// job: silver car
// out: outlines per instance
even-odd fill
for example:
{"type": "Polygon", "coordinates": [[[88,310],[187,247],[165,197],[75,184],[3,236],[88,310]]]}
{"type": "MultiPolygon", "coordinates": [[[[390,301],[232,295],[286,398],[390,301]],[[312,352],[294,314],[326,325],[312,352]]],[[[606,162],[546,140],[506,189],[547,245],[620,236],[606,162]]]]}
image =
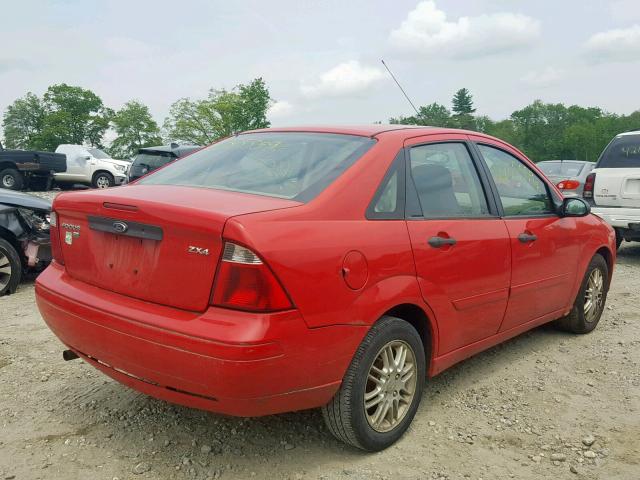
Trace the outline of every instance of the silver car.
{"type": "Polygon", "coordinates": [[[543,161],[536,164],[543,172],[563,193],[565,197],[581,197],[583,192],[585,182],[587,175],[596,167],[594,162],[574,160],[552,160],[550,161],[543,161]]]}

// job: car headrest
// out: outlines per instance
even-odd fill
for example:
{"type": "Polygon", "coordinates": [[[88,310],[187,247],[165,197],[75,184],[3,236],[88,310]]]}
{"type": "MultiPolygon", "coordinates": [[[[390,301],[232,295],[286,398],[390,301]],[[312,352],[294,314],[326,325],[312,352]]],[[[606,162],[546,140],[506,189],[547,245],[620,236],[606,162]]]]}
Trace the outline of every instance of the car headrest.
{"type": "Polygon", "coordinates": [[[439,165],[426,164],[424,165],[419,165],[412,169],[412,174],[416,184],[417,191],[433,191],[445,189],[452,189],[453,185],[452,176],[448,168],[439,165]]]}

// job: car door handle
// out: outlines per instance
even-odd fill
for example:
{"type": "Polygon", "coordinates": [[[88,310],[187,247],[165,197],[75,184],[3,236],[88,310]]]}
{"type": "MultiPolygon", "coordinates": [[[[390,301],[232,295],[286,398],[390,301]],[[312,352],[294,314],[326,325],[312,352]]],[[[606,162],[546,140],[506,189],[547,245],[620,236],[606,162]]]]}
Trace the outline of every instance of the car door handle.
{"type": "Polygon", "coordinates": [[[452,246],[456,244],[457,243],[456,239],[452,238],[447,238],[438,236],[434,236],[434,237],[429,238],[428,243],[431,247],[435,248],[439,248],[446,245],[450,245],[452,246]]]}
{"type": "Polygon", "coordinates": [[[537,236],[533,234],[523,233],[522,233],[518,235],[518,239],[521,243],[525,243],[532,242],[537,240],[537,236]]]}

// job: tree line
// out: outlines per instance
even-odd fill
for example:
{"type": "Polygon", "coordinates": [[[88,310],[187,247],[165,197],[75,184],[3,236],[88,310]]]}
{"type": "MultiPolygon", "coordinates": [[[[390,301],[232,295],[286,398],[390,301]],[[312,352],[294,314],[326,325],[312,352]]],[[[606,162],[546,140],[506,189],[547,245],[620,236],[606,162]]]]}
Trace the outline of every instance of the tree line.
{"type": "Polygon", "coordinates": [[[231,90],[221,89],[211,89],[206,98],[195,100],[184,98],[178,100],[171,107],[162,129],[153,118],[147,106],[137,100],[128,101],[117,111],[106,106],[98,95],[90,90],[65,84],[51,85],[41,97],[30,92],[13,102],[3,114],[4,143],[6,148],[15,149],[53,151],[61,144],[86,144],[105,149],[115,158],[133,157],[139,148],[163,144],[163,139],[199,145],[206,145],[220,138],[245,130],[270,127],[266,115],[272,100],[264,81],[259,77],[247,84],[240,84],[231,90]],[[111,127],[117,136],[108,147],[104,145],[105,134],[111,127]]]}
{"type": "MultiPolygon", "coordinates": [[[[274,103],[263,78],[257,78],[247,84],[240,84],[230,90],[212,88],[204,99],[182,98],[173,103],[161,129],[153,118],[147,106],[136,100],[129,101],[117,111],[106,106],[98,95],[90,90],[65,84],[51,85],[41,97],[30,92],[10,105],[2,116],[6,148],[53,151],[61,143],[84,144],[103,148],[106,130],[112,129],[117,137],[105,148],[116,158],[133,157],[139,148],[171,141],[207,145],[220,138],[245,130],[268,127],[267,110],[274,103]]],[[[640,129],[640,110],[625,116],[604,111],[600,108],[548,103],[537,100],[523,108],[512,113],[509,118],[497,121],[483,115],[477,115],[472,95],[465,87],[454,93],[450,109],[445,105],[434,103],[419,107],[415,115],[388,119],[390,123],[424,125],[467,129],[492,135],[513,144],[535,161],[554,159],[574,159],[595,161],[608,142],[618,133],[640,129]]]]}
{"type": "Polygon", "coordinates": [[[454,93],[451,110],[442,104],[434,103],[419,107],[415,115],[390,119],[390,123],[424,125],[459,128],[481,132],[497,137],[517,147],[534,161],[557,159],[573,159],[595,161],[611,139],[619,133],[636,130],[640,130],[640,109],[628,115],[620,115],[604,111],[598,107],[566,106],[561,103],[547,103],[537,100],[523,108],[512,113],[509,118],[497,121],[482,115],[476,115],[472,95],[465,87],[454,93]]]}

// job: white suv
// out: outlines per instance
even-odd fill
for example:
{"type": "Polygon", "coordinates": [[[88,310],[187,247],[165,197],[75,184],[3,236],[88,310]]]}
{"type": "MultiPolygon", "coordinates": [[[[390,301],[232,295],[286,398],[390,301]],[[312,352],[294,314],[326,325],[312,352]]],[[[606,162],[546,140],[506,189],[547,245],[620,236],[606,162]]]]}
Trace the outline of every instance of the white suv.
{"type": "Polygon", "coordinates": [[[126,180],[130,163],[126,161],[113,159],[105,152],[97,148],[85,147],[81,145],[62,144],[56,149],[56,153],[61,153],[66,154],[67,160],[67,168],[66,172],[58,173],[54,175],[55,182],[61,186],[79,183],[89,185],[95,188],[107,188],[116,185],[121,185],[126,180]]]}
{"type": "Polygon", "coordinates": [[[586,180],[583,194],[584,198],[592,203],[592,212],[602,218],[615,229],[618,248],[623,240],[630,241],[640,241],[640,131],[618,134],[604,150],[595,168],[586,180]]]}

